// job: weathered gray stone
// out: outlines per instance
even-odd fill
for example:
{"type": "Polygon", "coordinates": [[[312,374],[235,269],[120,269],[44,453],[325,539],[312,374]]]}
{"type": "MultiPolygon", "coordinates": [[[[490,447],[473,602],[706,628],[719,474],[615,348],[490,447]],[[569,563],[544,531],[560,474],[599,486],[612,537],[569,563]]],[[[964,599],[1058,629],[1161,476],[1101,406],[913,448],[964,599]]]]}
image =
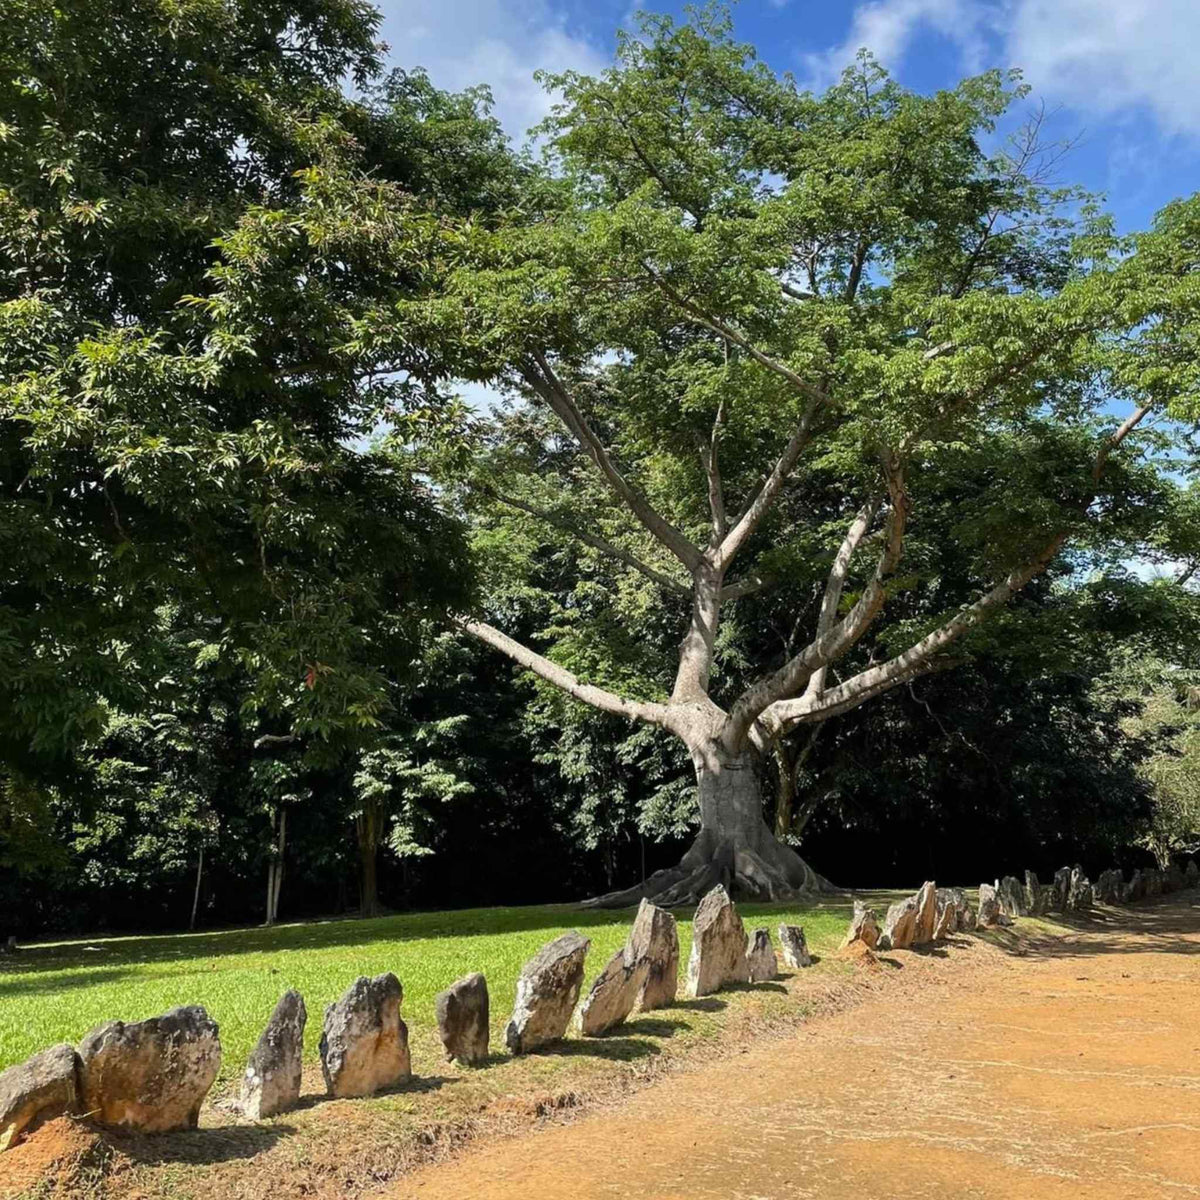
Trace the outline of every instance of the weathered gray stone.
{"type": "Polygon", "coordinates": [[[633,1010],[644,984],[647,970],[646,960],[633,957],[628,944],[616,953],[593,983],[579,1009],[578,1020],[580,1031],[586,1036],[596,1036],[604,1033],[625,1020],[633,1010]]]}
{"type": "Polygon", "coordinates": [[[1124,883],[1122,872],[1114,868],[1101,872],[1095,884],[1094,891],[1095,897],[1099,902],[1107,904],[1115,904],[1120,902],[1123,893],[1124,883]]]}
{"type": "Polygon", "coordinates": [[[936,895],[937,906],[934,936],[934,941],[941,941],[955,933],[958,928],[958,911],[955,899],[950,889],[938,888],[936,895]]]}
{"type": "Polygon", "coordinates": [[[776,954],[771,942],[769,932],[765,927],[754,930],[748,943],[746,952],[749,980],[753,983],[776,979],[778,975],[778,964],[776,954]]]}
{"type": "Polygon", "coordinates": [[[978,924],[981,928],[1001,923],[1002,912],[996,888],[992,885],[984,883],[979,886],[978,915],[978,924]]]}
{"type": "Polygon", "coordinates": [[[1035,872],[1027,869],[1024,874],[1023,896],[1026,915],[1033,916],[1044,915],[1044,892],[1035,872]]]}
{"type": "Polygon", "coordinates": [[[957,931],[972,932],[976,927],[976,913],[971,907],[963,889],[956,887],[955,888],[945,889],[955,910],[955,919],[957,931]]]}
{"type": "Polygon", "coordinates": [[[1165,890],[1172,892],[1176,892],[1184,889],[1187,885],[1185,876],[1183,871],[1177,863],[1173,862],[1169,866],[1166,873],[1166,885],[1165,890]]]}
{"type": "Polygon", "coordinates": [[[1016,877],[1008,876],[1001,880],[997,889],[997,897],[1003,914],[1015,918],[1027,915],[1024,888],[1022,884],[1016,877]]]}
{"type": "Polygon", "coordinates": [[[368,1096],[406,1081],[412,1075],[407,1026],[399,1015],[404,991],[395,974],[385,973],[373,978],[359,977],[347,990],[340,999],[326,1008],[319,1048],[327,1094],[338,1098],[368,1096]]]}
{"type": "Polygon", "coordinates": [[[749,982],[749,968],[746,956],[746,935],[741,918],[723,886],[718,884],[702,900],[697,909],[693,923],[693,939],[688,968],[687,994],[692,997],[701,997],[717,991],[728,984],[749,982]]]}
{"type": "Polygon", "coordinates": [[[678,983],[679,957],[679,943],[676,922],[672,914],[643,898],[626,945],[635,959],[646,963],[646,972],[642,988],[637,999],[637,1006],[640,1011],[648,1011],[667,1007],[675,1001],[678,983]]]}
{"type": "Polygon", "coordinates": [[[59,1043],[0,1073],[0,1152],[9,1149],[46,1121],[79,1111],[78,1063],[74,1046],[59,1043]]]}
{"type": "MultiPolygon", "coordinates": [[[[777,932],[785,966],[794,969],[806,968],[812,965],[812,958],[808,949],[803,927],[787,924],[779,924],[777,932]]],[[[874,945],[874,934],[870,945],[874,945]]]]}
{"type": "Polygon", "coordinates": [[[875,949],[881,936],[876,911],[872,908],[865,906],[862,901],[856,900],[851,924],[839,948],[844,950],[856,941],[861,941],[870,949],[875,949]]]}
{"type": "Polygon", "coordinates": [[[306,1007],[299,991],[289,990],[280,999],[250,1056],[242,1078],[240,1104],[243,1114],[255,1120],[266,1118],[293,1108],[299,1100],[302,1070],[303,1036],[307,1018],[306,1007]]]}
{"type": "Polygon", "coordinates": [[[1156,868],[1146,868],[1142,870],[1143,893],[1144,897],[1155,897],[1161,895],[1163,891],[1163,879],[1162,872],[1156,868]]]}
{"type": "Polygon", "coordinates": [[[100,1124],[128,1127],[143,1132],[169,1132],[196,1127],[202,1103],[217,1075],[222,1057],[218,1026],[199,1005],[173,1009],[164,1015],[135,1023],[109,1022],[90,1031],[78,1047],[81,1108],[100,1124]]]}
{"type": "Polygon", "coordinates": [[[1053,883],[1053,911],[1064,913],[1068,911],[1071,879],[1071,871],[1069,867],[1059,868],[1055,873],[1053,883]]]}
{"type": "Polygon", "coordinates": [[[937,918],[936,884],[932,881],[926,881],[914,896],[917,907],[917,916],[913,932],[912,945],[925,944],[934,940],[937,918]]]}
{"type": "Polygon", "coordinates": [[[917,897],[913,896],[891,905],[885,917],[884,927],[877,942],[877,948],[882,951],[904,949],[912,947],[918,915],[917,897]]]}
{"type": "Polygon", "coordinates": [[[1189,859],[1185,869],[1185,886],[1189,888],[1195,888],[1200,882],[1200,869],[1194,859],[1189,859]]]}
{"type": "Polygon", "coordinates": [[[440,1037],[448,1060],[471,1064],[476,1064],[486,1059],[489,1048],[489,995],[485,976],[480,973],[473,973],[458,980],[435,997],[435,1013],[440,1037]]]}
{"type": "Polygon", "coordinates": [[[584,973],[584,962],[591,940],[571,931],[550,942],[525,964],[518,979],[514,1009],[506,1030],[506,1044],[513,1054],[522,1054],[561,1039],[566,1032],[582,988],[584,973]]]}
{"type": "Polygon", "coordinates": [[[1122,891],[1122,902],[1128,904],[1141,899],[1145,894],[1145,882],[1141,870],[1135,869],[1132,874],[1129,881],[1124,884],[1122,891]]]}
{"type": "Polygon", "coordinates": [[[1071,871],[1068,895],[1068,908],[1072,911],[1086,911],[1091,909],[1093,904],[1093,892],[1090,882],[1080,865],[1076,865],[1071,871]]]}

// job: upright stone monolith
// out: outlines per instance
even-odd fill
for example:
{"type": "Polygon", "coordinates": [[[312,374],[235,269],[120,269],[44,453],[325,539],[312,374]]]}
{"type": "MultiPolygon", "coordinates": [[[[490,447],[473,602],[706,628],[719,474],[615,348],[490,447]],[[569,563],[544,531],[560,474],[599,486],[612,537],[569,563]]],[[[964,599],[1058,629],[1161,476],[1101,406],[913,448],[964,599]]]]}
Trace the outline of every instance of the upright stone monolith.
{"type": "Polygon", "coordinates": [[[244,1115],[256,1121],[294,1108],[299,1099],[302,1073],[303,1037],[307,1016],[305,1004],[299,991],[289,990],[278,1001],[265,1029],[251,1053],[242,1077],[240,1106],[244,1115]]]}

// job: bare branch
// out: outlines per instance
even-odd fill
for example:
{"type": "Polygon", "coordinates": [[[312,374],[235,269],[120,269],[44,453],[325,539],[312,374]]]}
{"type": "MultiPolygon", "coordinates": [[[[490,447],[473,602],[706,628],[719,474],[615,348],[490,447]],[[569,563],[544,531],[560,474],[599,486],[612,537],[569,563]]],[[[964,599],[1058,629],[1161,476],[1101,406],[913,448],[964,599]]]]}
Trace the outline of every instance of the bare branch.
{"type": "Polygon", "coordinates": [[[718,546],[726,534],[728,526],[722,481],[719,464],[718,449],[721,428],[725,418],[725,404],[723,400],[719,404],[710,439],[706,442],[702,437],[697,437],[698,448],[708,485],[708,495],[711,518],[711,529],[710,546],[718,546]]]}
{"type": "MultiPolygon", "coordinates": [[[[845,580],[855,551],[870,527],[881,501],[881,497],[872,497],[856,514],[835,557],[829,573],[818,619],[817,638],[825,637],[833,627],[841,599],[845,580]]],[[[807,693],[819,696],[825,685],[827,666],[820,666],[808,680],[807,693]]]]}
{"type": "Polygon", "coordinates": [[[632,487],[612,462],[606,450],[543,355],[535,351],[533,358],[537,369],[529,365],[522,369],[522,374],[531,387],[564,422],[583,450],[591,457],[616,494],[648,531],[692,572],[700,559],[700,552],[681,531],[664,519],[639,492],[632,487]]]}
{"type": "Polygon", "coordinates": [[[721,569],[725,570],[738,552],[756,529],[774,502],[812,436],[813,425],[820,406],[816,400],[810,400],[800,421],[781,455],[719,547],[717,560],[721,569]]]}
{"type": "Polygon", "coordinates": [[[884,544],[873,575],[857,602],[843,618],[817,637],[775,672],[748,688],[734,705],[726,721],[722,736],[729,749],[738,749],[761,713],[774,703],[790,696],[806,685],[814,672],[843,656],[868,629],[883,605],[886,595],[886,581],[900,560],[909,506],[900,466],[893,458],[885,461],[891,507],[885,529],[884,544]]]}
{"type": "Polygon", "coordinates": [[[629,700],[595,686],[582,683],[569,671],[517,642],[492,626],[483,622],[460,619],[458,623],[462,629],[480,641],[498,650],[520,665],[574,698],[604,712],[657,725],[666,725],[668,715],[666,706],[652,702],[629,700]]]}
{"type": "Polygon", "coordinates": [[[720,598],[722,603],[749,595],[774,585],[777,581],[772,578],[760,575],[756,573],[730,584],[723,586],[720,593],[720,598]]]}
{"type": "Polygon", "coordinates": [[[504,505],[526,513],[576,538],[587,545],[639,572],[662,587],[680,594],[690,596],[692,591],[687,585],[674,579],[643,562],[634,555],[602,537],[582,528],[553,512],[539,508],[522,500],[499,493],[490,488],[485,488],[486,493],[504,505]]]}
{"type": "Polygon", "coordinates": [[[643,268],[660,289],[682,310],[702,325],[736,345],[757,362],[785,379],[811,400],[820,405],[830,399],[823,389],[802,378],[783,363],[759,350],[746,338],[720,319],[711,316],[685,299],[647,262],[643,262],[643,268]]]}
{"type": "MultiPolygon", "coordinates": [[[[887,662],[870,667],[819,696],[807,695],[795,700],[778,699],[763,711],[760,723],[771,733],[805,720],[823,719],[851,709],[903,681],[931,669],[928,665],[940,652],[981,622],[994,610],[1005,604],[1054,560],[1068,539],[1068,531],[1059,531],[1034,555],[972,604],[964,606],[957,614],[887,662]]],[[[1150,406],[1143,406],[1132,413],[1113,434],[1105,438],[1097,453],[1093,469],[1093,479],[1098,481],[1113,450],[1122,443],[1150,411],[1150,406]]]]}

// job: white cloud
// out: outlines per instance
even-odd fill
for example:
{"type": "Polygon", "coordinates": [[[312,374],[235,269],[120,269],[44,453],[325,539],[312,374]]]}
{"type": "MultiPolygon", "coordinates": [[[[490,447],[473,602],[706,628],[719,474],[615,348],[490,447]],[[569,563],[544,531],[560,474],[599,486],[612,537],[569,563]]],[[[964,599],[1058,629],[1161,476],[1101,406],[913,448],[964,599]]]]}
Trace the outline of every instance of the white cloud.
{"type": "Polygon", "coordinates": [[[1195,83],[1197,55],[1200,48],[1200,0],[868,0],[855,6],[849,35],[838,47],[804,57],[813,86],[823,86],[833,81],[862,45],[888,65],[898,67],[920,34],[937,33],[958,47],[963,71],[975,71],[986,65],[1019,66],[1039,94],[1082,111],[1108,116],[1136,109],[1148,109],[1166,133],[1200,135],[1200,90],[1195,83]]]}
{"type": "Polygon", "coordinates": [[[384,17],[382,35],[390,48],[390,63],[404,67],[424,66],[438,86],[455,91],[484,82],[492,88],[496,104],[496,114],[509,134],[520,143],[527,130],[547,115],[552,100],[532,76],[539,69],[558,71],[572,69],[593,73],[605,67],[608,57],[568,25],[564,15],[554,9],[548,0],[381,0],[384,17]]]}
{"type": "Polygon", "coordinates": [[[804,56],[809,86],[820,89],[835,83],[843,68],[853,62],[858,50],[865,47],[884,65],[894,68],[901,62],[917,34],[928,29],[956,42],[964,54],[980,55],[983,48],[978,29],[980,5],[973,0],[870,0],[855,7],[849,32],[841,44],[819,53],[811,53],[804,56]]]}
{"type": "Polygon", "coordinates": [[[1200,4],[1195,0],[1020,0],[1011,19],[1005,46],[1007,57],[1024,68],[1035,87],[1082,110],[1109,115],[1138,105],[1150,109],[1165,132],[1200,134],[1200,90],[1196,85],[1197,54],[1200,49],[1200,4]]]}

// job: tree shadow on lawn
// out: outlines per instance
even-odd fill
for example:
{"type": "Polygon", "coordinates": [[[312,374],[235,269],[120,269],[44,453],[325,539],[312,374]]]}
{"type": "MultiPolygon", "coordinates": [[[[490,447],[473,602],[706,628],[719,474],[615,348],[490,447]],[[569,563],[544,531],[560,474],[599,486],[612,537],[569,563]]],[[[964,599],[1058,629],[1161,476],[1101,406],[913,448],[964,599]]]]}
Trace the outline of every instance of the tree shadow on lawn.
{"type": "Polygon", "coordinates": [[[138,974],[128,967],[115,967],[70,972],[43,979],[31,979],[27,977],[6,979],[0,974],[0,998],[7,996],[18,996],[53,995],[76,987],[118,982],[138,974]]]}
{"type": "MultiPolygon", "coordinates": [[[[192,933],[184,932],[138,935],[104,935],[22,947],[13,957],[0,959],[0,981],[7,974],[62,970],[95,961],[97,965],[146,964],[247,954],[329,949],[385,943],[407,943],[419,940],[490,937],[546,931],[547,935],[572,928],[581,930],[630,923],[636,909],[607,910],[583,909],[573,903],[505,908],[483,908],[400,914],[368,919],[345,917],[270,927],[248,927],[192,933]]],[[[852,902],[824,896],[806,908],[801,905],[742,905],[747,920],[762,921],[809,911],[839,919],[849,917],[852,902]]],[[[680,914],[686,920],[690,911],[680,914]]]]}
{"type": "Polygon", "coordinates": [[[1080,937],[1064,937],[1059,934],[993,926],[979,933],[991,943],[1012,956],[1036,955],[1047,958],[1084,958],[1116,953],[1166,953],[1188,955],[1200,955],[1200,892],[1170,894],[1126,907],[1098,907],[1087,913],[1047,914],[1046,919],[1080,937]]]}

